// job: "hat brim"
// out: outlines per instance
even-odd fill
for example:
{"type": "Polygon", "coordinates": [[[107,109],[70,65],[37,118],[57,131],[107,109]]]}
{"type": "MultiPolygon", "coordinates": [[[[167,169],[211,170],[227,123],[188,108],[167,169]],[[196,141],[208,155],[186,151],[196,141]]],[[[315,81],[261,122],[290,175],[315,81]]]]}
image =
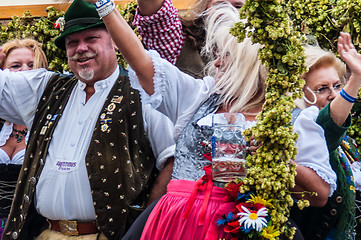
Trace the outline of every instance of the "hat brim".
{"type": "Polygon", "coordinates": [[[54,42],[57,47],[63,50],[66,50],[65,43],[65,37],[73,33],[78,32],[92,28],[96,28],[101,27],[105,28],[105,26],[104,22],[100,22],[90,25],[76,25],[66,28],[59,37],[56,38],[54,42]]]}

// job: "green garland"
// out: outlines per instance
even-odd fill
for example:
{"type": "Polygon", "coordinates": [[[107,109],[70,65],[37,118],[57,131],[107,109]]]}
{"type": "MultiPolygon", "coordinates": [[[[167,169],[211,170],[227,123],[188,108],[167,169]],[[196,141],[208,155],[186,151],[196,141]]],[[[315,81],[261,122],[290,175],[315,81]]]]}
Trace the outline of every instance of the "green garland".
{"type": "MultiPolygon", "coordinates": [[[[55,38],[60,35],[59,29],[55,29],[54,24],[58,18],[64,16],[64,12],[51,6],[46,8],[47,16],[45,17],[40,17],[32,16],[28,10],[21,17],[17,16],[13,16],[11,20],[5,25],[0,25],[0,45],[1,45],[12,39],[31,38],[40,42],[49,62],[49,70],[57,72],[70,71],[69,67],[67,63],[66,52],[56,47],[54,43],[55,38]]],[[[117,8],[130,26],[134,18],[135,12],[137,6],[136,2],[127,3],[124,8],[117,6],[117,8]]],[[[124,67],[128,65],[120,53],[117,53],[119,64],[124,67]]],[[[137,34],[137,29],[133,27],[134,30],[137,34]]]]}
{"type": "MultiPolygon", "coordinates": [[[[266,81],[267,87],[266,97],[262,112],[257,117],[258,125],[245,133],[249,136],[253,136],[263,143],[257,154],[247,159],[247,163],[249,167],[244,183],[240,188],[241,193],[253,190],[260,197],[266,199],[272,199],[274,208],[270,213],[272,223],[277,231],[292,239],[295,229],[291,229],[287,226],[287,222],[293,202],[291,194],[287,189],[294,187],[296,171],[294,165],[289,168],[289,161],[295,158],[297,152],[295,146],[297,134],[293,133],[293,129],[290,123],[292,118],[291,112],[294,107],[293,99],[301,97],[304,81],[297,77],[306,70],[304,66],[304,54],[299,32],[295,31],[288,15],[288,1],[280,0],[269,1],[253,0],[246,2],[240,11],[241,19],[248,19],[246,24],[239,22],[230,32],[241,41],[246,37],[251,37],[252,41],[265,45],[260,50],[260,60],[269,68],[269,74],[266,81]],[[254,29],[247,33],[245,29],[254,29]]],[[[309,205],[308,201],[297,201],[300,208],[309,205]]]]}

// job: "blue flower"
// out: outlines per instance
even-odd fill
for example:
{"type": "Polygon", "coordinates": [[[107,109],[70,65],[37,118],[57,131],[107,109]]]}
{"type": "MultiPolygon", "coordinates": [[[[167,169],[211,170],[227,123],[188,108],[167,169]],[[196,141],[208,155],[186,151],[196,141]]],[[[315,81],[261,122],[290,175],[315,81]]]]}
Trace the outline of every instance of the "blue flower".
{"type": "Polygon", "coordinates": [[[251,192],[247,192],[249,193],[243,193],[245,194],[238,193],[238,195],[237,200],[239,201],[243,201],[241,202],[249,200],[251,195],[251,192]]]}
{"type": "Polygon", "coordinates": [[[256,230],[251,226],[250,226],[247,228],[246,228],[243,226],[241,226],[242,233],[243,231],[245,234],[249,234],[251,231],[256,230]]]}
{"type": "Polygon", "coordinates": [[[224,225],[233,220],[234,220],[234,215],[230,212],[227,216],[223,215],[221,219],[218,219],[216,223],[219,227],[219,225],[224,225]]]}

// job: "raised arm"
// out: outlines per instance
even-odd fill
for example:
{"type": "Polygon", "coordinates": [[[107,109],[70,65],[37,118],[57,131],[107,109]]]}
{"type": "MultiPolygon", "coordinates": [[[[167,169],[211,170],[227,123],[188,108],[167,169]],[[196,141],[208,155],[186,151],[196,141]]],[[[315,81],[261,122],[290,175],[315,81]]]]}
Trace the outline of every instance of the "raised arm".
{"type": "MultiPolygon", "coordinates": [[[[136,73],[139,79],[139,81],[145,91],[151,96],[154,92],[154,86],[153,82],[154,70],[153,63],[151,58],[146,52],[141,42],[126,21],[125,21],[116,8],[112,8],[114,9],[107,15],[102,18],[115,44],[125,59],[132,68],[136,73]]],[[[84,0],[94,4],[98,0],[84,0]]]]}
{"type": "Polygon", "coordinates": [[[133,25],[137,26],[138,31],[146,48],[150,50],[156,50],[161,56],[163,58],[174,64],[175,64],[179,56],[185,40],[182,24],[178,15],[178,11],[173,5],[171,0],[138,0],[138,8],[134,18],[133,25]]]}
{"type": "Polygon", "coordinates": [[[164,0],[137,0],[139,11],[143,16],[149,16],[155,14],[162,6],[164,2],[164,0]]]}
{"type": "Polygon", "coordinates": [[[361,83],[361,56],[356,50],[353,44],[352,45],[350,34],[341,32],[338,41],[338,51],[341,57],[345,62],[351,71],[351,75],[347,83],[340,94],[330,103],[330,115],[333,120],[337,125],[342,126],[347,118],[350,112],[353,105],[353,102],[357,97],[361,83]]]}

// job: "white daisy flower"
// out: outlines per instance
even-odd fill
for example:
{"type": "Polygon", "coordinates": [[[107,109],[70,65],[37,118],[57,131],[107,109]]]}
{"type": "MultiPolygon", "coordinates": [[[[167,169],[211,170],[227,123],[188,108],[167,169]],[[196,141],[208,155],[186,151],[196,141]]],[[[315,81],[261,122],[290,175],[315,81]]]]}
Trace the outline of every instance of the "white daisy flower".
{"type": "Polygon", "coordinates": [[[244,224],[244,227],[247,228],[251,227],[257,231],[259,231],[258,232],[262,230],[262,228],[267,226],[267,221],[265,217],[269,216],[268,215],[268,212],[266,208],[267,207],[263,207],[258,210],[257,213],[254,213],[250,211],[250,210],[243,206],[241,206],[244,212],[241,212],[236,215],[240,216],[242,217],[238,220],[240,225],[244,224]]]}

